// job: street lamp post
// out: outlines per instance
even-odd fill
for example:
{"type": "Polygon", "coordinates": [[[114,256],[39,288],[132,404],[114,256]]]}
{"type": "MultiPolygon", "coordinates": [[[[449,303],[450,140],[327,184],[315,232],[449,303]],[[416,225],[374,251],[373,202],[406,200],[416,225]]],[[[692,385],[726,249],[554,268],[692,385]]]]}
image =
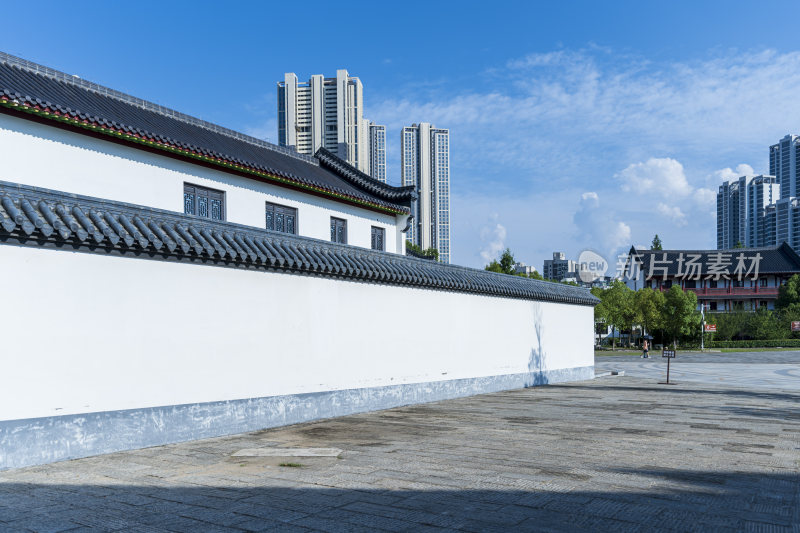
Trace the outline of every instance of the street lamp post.
{"type": "Polygon", "coordinates": [[[701,352],[705,351],[704,350],[704,337],[705,323],[704,314],[705,304],[701,304],[701,352]]]}

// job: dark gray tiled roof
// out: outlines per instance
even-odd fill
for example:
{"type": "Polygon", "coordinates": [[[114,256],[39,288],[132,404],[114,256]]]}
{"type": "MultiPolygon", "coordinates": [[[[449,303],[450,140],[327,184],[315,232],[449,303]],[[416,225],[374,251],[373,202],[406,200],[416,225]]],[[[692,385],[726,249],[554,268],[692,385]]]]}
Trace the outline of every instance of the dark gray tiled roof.
{"type": "Polygon", "coordinates": [[[115,131],[154,141],[156,147],[167,146],[189,151],[212,160],[221,160],[308,186],[406,213],[415,195],[413,187],[395,187],[381,183],[353,168],[345,162],[326,152],[323,156],[329,163],[322,166],[317,158],[289,154],[287,150],[135,98],[81,80],[71,81],[69,76],[43,67],[35,69],[36,65],[0,53],[0,98],[31,108],[48,112],[44,117],[54,120],[65,117],[77,119],[83,124],[101,128],[93,132],[115,131]]]}
{"type": "Polygon", "coordinates": [[[745,268],[749,268],[756,255],[760,253],[759,268],[759,275],[766,274],[777,274],[800,273],[800,257],[788,244],[784,243],[779,246],[771,247],[727,249],[721,250],[637,250],[633,248],[629,251],[630,256],[638,258],[643,272],[646,277],[649,273],[652,265],[656,272],[656,277],[661,277],[663,273],[662,267],[667,267],[667,276],[678,276],[681,265],[679,259],[683,256],[683,273],[686,269],[686,262],[691,257],[693,262],[700,264],[701,275],[705,276],[709,270],[709,265],[722,262],[730,265],[729,269],[732,274],[737,265],[739,256],[744,255],[745,268]]]}
{"type": "Polygon", "coordinates": [[[226,222],[217,222],[182,214],[0,181],[0,243],[10,243],[142,258],[196,262],[232,267],[322,276],[374,283],[379,283],[525,299],[594,306],[598,301],[587,289],[478,270],[279,233],[226,222]]]}

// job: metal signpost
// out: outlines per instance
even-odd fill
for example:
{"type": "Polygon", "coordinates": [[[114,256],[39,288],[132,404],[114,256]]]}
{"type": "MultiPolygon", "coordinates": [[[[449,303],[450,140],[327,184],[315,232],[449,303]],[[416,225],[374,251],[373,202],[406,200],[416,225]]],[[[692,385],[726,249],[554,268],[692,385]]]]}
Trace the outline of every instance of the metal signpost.
{"type": "Polygon", "coordinates": [[[662,348],[662,358],[667,358],[667,375],[666,382],[659,382],[659,384],[676,384],[669,381],[670,365],[670,360],[676,357],[676,351],[673,349],[662,348]]]}

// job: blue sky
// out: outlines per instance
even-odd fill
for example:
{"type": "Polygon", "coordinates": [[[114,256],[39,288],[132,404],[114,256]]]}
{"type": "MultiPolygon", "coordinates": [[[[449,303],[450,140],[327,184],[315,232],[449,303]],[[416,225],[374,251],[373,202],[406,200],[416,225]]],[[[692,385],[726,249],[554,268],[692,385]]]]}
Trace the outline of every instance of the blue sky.
{"type": "Polygon", "coordinates": [[[647,244],[657,232],[667,248],[715,247],[715,192],[721,180],[743,173],[767,173],[768,146],[788,133],[800,133],[800,51],[796,26],[800,9],[798,2],[431,2],[268,3],[142,2],[135,3],[89,2],[58,3],[38,2],[32,13],[0,21],[0,49],[220,124],[276,141],[275,84],[288,70],[305,79],[316,72],[331,76],[340,67],[361,78],[365,88],[365,116],[388,127],[388,180],[399,184],[399,128],[424,120],[451,130],[452,262],[480,267],[508,245],[518,259],[538,267],[556,249],[573,256],[589,247],[609,257],[633,244],[647,244]]]}

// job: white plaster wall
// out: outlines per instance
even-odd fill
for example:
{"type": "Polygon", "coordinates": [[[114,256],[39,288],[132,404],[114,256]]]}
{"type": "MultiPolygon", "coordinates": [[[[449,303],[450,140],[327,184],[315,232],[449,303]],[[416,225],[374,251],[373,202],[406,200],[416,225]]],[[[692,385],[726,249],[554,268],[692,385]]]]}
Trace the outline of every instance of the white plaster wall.
{"type": "Polygon", "coordinates": [[[186,182],[225,191],[227,221],[265,228],[265,201],[298,208],[298,235],[330,241],[330,216],[345,218],[348,224],[348,244],[371,248],[371,226],[384,227],[386,252],[403,253],[401,246],[406,216],[386,215],[193,164],[7,115],[0,114],[0,180],[13,182],[174,211],[183,212],[183,184],[186,182]]]}
{"type": "Polygon", "coordinates": [[[325,279],[314,277],[71,252],[0,244],[0,276],[4,280],[0,313],[2,387],[0,391],[0,420],[203,402],[518,373],[593,365],[593,312],[591,307],[510,299],[325,279]],[[411,327],[397,327],[405,319],[411,327]]]}

